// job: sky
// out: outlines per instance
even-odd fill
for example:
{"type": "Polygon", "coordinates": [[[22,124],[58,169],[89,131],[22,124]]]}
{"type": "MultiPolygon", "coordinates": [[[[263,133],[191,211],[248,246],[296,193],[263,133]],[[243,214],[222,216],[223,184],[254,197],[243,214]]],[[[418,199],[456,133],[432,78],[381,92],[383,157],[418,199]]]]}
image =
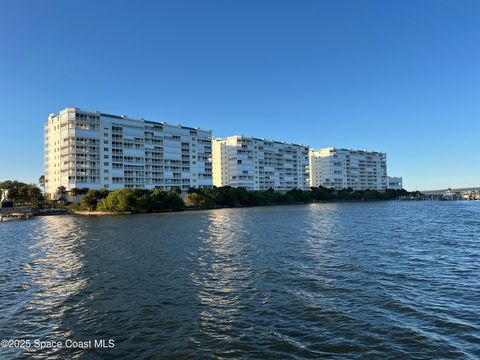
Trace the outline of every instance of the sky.
{"type": "Polygon", "coordinates": [[[239,134],[310,145],[314,149],[331,146],[387,152],[389,176],[403,176],[405,189],[420,190],[480,186],[480,2],[475,0],[396,1],[248,0],[136,1],[0,0],[0,180],[13,179],[35,183],[43,172],[43,125],[50,113],[57,113],[65,107],[74,107],[210,129],[215,137],[239,134]]]}

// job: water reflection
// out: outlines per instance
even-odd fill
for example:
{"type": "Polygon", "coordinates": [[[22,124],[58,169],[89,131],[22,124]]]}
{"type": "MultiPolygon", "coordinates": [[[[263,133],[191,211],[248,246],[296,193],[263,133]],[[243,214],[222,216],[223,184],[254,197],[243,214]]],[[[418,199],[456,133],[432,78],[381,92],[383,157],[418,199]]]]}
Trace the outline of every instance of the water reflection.
{"type": "Polygon", "coordinates": [[[325,246],[334,240],[336,236],[335,232],[339,224],[338,213],[339,204],[312,204],[310,206],[312,211],[309,211],[307,219],[305,223],[306,227],[306,243],[310,249],[309,253],[313,256],[329,256],[325,252],[325,246]]]}
{"type": "MultiPolygon", "coordinates": [[[[84,265],[82,252],[76,250],[89,238],[84,228],[79,226],[74,217],[52,217],[44,217],[40,225],[31,236],[32,243],[29,247],[30,262],[22,264],[22,269],[26,276],[30,278],[31,284],[38,289],[33,300],[36,306],[40,305],[46,308],[52,308],[61,304],[64,299],[80,291],[86,284],[86,280],[79,275],[81,269],[84,265]]],[[[58,307],[59,312],[55,313],[55,317],[61,317],[63,309],[58,307]]]]}
{"type": "MultiPolygon", "coordinates": [[[[76,249],[89,239],[83,228],[78,226],[76,217],[42,217],[29,222],[21,222],[10,227],[12,237],[7,237],[5,233],[1,234],[2,245],[15,250],[12,266],[4,268],[5,274],[11,273],[11,282],[7,283],[6,290],[15,306],[10,308],[9,323],[18,325],[13,329],[9,329],[8,333],[12,338],[25,339],[59,340],[68,338],[71,333],[60,325],[65,312],[72,304],[65,303],[71,296],[81,291],[86,285],[86,280],[80,275],[81,269],[85,266],[81,252],[76,249]],[[28,227],[28,233],[18,232],[18,226],[28,227]],[[8,287],[16,283],[14,288],[8,287]],[[17,233],[24,235],[16,237],[17,233]]],[[[46,356],[32,349],[23,351],[10,349],[6,352],[32,358],[46,356]]],[[[2,302],[9,299],[1,298],[2,302]]],[[[52,357],[56,351],[51,351],[52,357]]]]}
{"type": "Polygon", "coordinates": [[[199,237],[201,244],[197,250],[197,259],[198,271],[192,274],[192,280],[198,288],[198,298],[200,303],[199,324],[202,333],[217,340],[228,341],[234,340],[236,334],[232,330],[242,308],[241,299],[241,293],[255,291],[255,285],[251,278],[252,269],[248,255],[253,249],[249,232],[244,224],[244,218],[241,212],[221,211],[212,211],[208,213],[208,226],[205,232],[200,233],[199,237]]]}

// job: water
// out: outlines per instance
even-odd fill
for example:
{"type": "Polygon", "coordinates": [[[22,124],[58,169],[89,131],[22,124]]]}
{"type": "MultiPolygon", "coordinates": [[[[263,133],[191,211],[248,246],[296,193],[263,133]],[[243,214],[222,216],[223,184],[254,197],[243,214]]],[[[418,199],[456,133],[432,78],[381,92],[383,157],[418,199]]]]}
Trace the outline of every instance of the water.
{"type": "Polygon", "coordinates": [[[350,359],[361,358],[396,359],[474,359],[480,356],[480,202],[373,202],[369,203],[339,203],[232,209],[180,213],[87,218],[70,216],[46,217],[0,224],[0,334],[5,339],[76,340],[113,339],[116,347],[109,349],[0,349],[0,358],[68,359],[77,358],[199,358],[303,359],[329,357],[350,359]]]}

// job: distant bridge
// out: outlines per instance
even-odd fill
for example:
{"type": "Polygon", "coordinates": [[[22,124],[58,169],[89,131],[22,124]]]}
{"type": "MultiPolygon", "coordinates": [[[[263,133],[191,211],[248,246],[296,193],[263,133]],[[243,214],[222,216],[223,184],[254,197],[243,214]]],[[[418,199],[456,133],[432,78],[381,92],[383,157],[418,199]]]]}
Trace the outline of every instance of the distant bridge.
{"type": "MultiPolygon", "coordinates": [[[[480,191],[480,187],[473,187],[469,188],[450,188],[451,192],[456,193],[466,192],[473,191],[480,191]]],[[[443,194],[449,190],[450,189],[442,189],[440,190],[431,190],[419,191],[423,194],[428,195],[438,195],[443,194]]]]}

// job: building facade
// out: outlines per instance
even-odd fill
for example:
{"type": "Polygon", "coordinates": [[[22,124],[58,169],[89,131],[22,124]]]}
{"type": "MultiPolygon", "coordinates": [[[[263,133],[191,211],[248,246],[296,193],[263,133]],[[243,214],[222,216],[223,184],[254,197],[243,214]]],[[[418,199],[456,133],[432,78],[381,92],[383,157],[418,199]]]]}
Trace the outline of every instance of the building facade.
{"type": "Polygon", "coordinates": [[[388,189],[397,190],[402,190],[403,188],[403,181],[402,177],[392,177],[388,176],[387,179],[387,187],[388,189]]]}
{"type": "Polygon", "coordinates": [[[46,189],[49,194],[54,194],[59,186],[63,186],[68,190],[75,188],[105,189],[130,188],[141,188],[150,189],[156,187],[166,190],[173,188],[187,189],[191,187],[212,187],[211,131],[171,124],[83,110],[76,108],[66,108],[57,115],[51,114],[44,126],[44,149],[46,189]]]}
{"type": "Polygon", "coordinates": [[[212,144],[213,166],[213,184],[218,187],[222,186],[243,187],[249,190],[265,190],[272,188],[277,191],[286,191],[296,188],[304,190],[308,188],[308,156],[309,148],[306,146],[237,135],[213,140],[212,144]]]}
{"type": "Polygon", "coordinates": [[[310,186],[315,187],[322,186],[339,190],[349,188],[356,190],[383,190],[387,189],[387,172],[386,153],[359,150],[355,150],[331,147],[318,150],[311,150],[309,154],[310,178],[310,186]]]}

